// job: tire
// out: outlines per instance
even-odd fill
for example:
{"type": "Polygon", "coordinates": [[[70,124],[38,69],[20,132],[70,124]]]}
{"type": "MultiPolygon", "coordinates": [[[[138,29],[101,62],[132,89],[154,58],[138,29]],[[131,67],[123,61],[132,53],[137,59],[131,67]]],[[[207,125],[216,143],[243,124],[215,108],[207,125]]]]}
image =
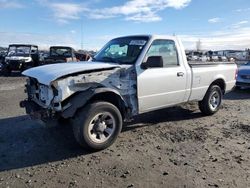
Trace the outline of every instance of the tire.
{"type": "Polygon", "coordinates": [[[202,101],[199,101],[199,108],[201,112],[205,115],[212,115],[216,113],[219,109],[221,105],[223,96],[221,89],[218,85],[213,85],[211,86],[210,86],[205,96],[202,101]]]}
{"type": "Polygon", "coordinates": [[[77,142],[84,148],[88,150],[95,151],[101,150],[106,148],[113,144],[116,139],[121,131],[122,127],[122,117],[120,112],[117,107],[110,103],[106,102],[95,102],[89,104],[77,112],[72,122],[73,126],[73,131],[77,142]]]}

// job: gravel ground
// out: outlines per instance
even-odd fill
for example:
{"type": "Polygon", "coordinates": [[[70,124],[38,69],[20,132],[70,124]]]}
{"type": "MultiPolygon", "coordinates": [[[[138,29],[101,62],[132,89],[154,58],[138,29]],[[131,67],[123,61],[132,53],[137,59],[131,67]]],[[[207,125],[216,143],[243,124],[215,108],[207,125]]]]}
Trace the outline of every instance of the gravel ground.
{"type": "Polygon", "coordinates": [[[250,90],[235,91],[226,95],[222,109],[212,117],[203,117],[197,108],[196,104],[189,104],[145,114],[137,117],[131,123],[126,125],[115,144],[106,150],[95,153],[89,153],[81,149],[75,141],[70,126],[62,126],[47,128],[41,123],[30,119],[18,105],[20,100],[25,98],[24,90],[25,77],[0,77],[0,187],[146,187],[238,187],[243,188],[250,187],[250,120],[249,116],[250,102],[250,90]]]}

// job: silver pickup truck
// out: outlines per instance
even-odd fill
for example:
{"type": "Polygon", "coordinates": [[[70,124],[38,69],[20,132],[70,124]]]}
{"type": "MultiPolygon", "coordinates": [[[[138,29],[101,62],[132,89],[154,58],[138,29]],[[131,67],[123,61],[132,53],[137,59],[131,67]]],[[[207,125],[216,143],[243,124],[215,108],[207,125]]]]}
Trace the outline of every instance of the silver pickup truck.
{"type": "Polygon", "coordinates": [[[87,62],[64,63],[42,66],[24,71],[23,74],[28,77],[26,88],[28,98],[20,103],[21,107],[25,107],[28,114],[41,119],[46,122],[51,120],[66,119],[70,119],[73,126],[73,131],[76,139],[79,144],[87,149],[96,150],[100,150],[108,147],[116,140],[122,128],[123,122],[130,120],[136,115],[164,108],[191,101],[197,101],[201,112],[205,115],[211,115],[217,112],[221,105],[223,95],[235,86],[235,80],[237,72],[237,66],[233,63],[228,62],[204,63],[188,64],[183,45],[176,37],[168,36],[139,35],[116,38],[107,43],[91,61],[87,62]]]}

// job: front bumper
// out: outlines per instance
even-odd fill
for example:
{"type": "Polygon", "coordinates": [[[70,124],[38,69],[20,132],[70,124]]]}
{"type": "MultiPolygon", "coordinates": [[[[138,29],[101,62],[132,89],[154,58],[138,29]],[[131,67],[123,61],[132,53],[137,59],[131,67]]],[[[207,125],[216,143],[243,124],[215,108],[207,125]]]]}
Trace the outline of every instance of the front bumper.
{"type": "Polygon", "coordinates": [[[45,121],[48,119],[54,118],[53,117],[52,113],[51,113],[47,110],[39,106],[39,105],[32,101],[28,100],[25,100],[20,102],[20,106],[21,108],[25,108],[26,112],[26,113],[30,115],[32,119],[39,119],[45,121]]]}
{"type": "Polygon", "coordinates": [[[245,82],[237,81],[236,84],[236,86],[241,87],[250,87],[250,82],[248,83],[249,82],[245,82]]]}
{"type": "Polygon", "coordinates": [[[24,62],[22,61],[14,60],[16,61],[12,60],[5,63],[7,64],[9,69],[14,70],[21,70],[23,66],[24,62]]]}
{"type": "Polygon", "coordinates": [[[238,75],[236,82],[236,86],[241,87],[250,87],[250,75],[238,75]]]}

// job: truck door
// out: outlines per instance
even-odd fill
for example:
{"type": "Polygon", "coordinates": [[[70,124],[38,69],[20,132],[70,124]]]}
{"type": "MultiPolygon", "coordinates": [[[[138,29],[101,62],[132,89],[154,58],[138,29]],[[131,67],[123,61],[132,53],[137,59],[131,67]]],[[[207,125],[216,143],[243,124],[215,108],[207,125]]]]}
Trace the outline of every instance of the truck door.
{"type": "Polygon", "coordinates": [[[186,70],[181,61],[183,59],[178,57],[178,51],[176,47],[175,41],[171,40],[164,40],[161,39],[153,41],[144,59],[145,62],[149,56],[162,56],[163,60],[163,67],[159,68],[149,68],[145,70],[139,68],[139,71],[137,71],[138,78],[137,80],[139,108],[139,113],[145,112],[162,108],[170,106],[176,104],[184,102],[185,95],[186,91],[187,80],[186,75],[186,70]]]}

